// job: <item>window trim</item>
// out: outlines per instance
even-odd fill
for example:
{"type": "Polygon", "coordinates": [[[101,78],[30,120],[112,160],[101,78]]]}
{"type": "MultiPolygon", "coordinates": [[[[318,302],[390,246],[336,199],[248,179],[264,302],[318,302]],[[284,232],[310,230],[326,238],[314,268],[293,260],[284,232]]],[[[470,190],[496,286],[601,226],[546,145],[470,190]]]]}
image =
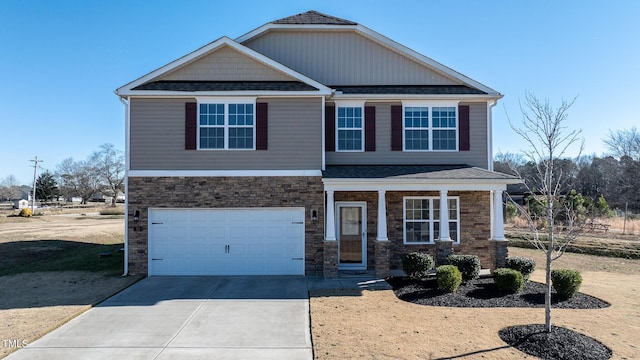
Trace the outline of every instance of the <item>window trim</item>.
{"type": "MultiPolygon", "coordinates": [[[[440,222],[440,219],[434,219],[434,200],[440,200],[440,196],[403,196],[403,245],[433,245],[437,239],[434,238],[434,222],[440,222]],[[429,226],[429,232],[430,238],[429,242],[407,242],[407,219],[406,215],[407,207],[407,199],[415,200],[429,200],[429,219],[421,222],[428,222],[429,226]]],[[[456,244],[460,244],[460,196],[447,196],[447,200],[456,200],[457,204],[456,213],[456,229],[457,239],[452,243],[456,244]]],[[[449,223],[453,222],[450,218],[449,223]]]]}
{"type": "Polygon", "coordinates": [[[335,152],[356,153],[365,152],[365,101],[356,100],[358,101],[334,100],[335,110],[335,152]],[[358,150],[341,150],[339,144],[339,133],[340,129],[338,125],[339,119],[338,113],[340,108],[361,108],[361,126],[359,129],[351,128],[351,130],[360,130],[361,134],[361,148],[358,150]]]}
{"type": "Polygon", "coordinates": [[[459,109],[458,110],[459,102],[455,101],[402,101],[402,152],[415,152],[419,153],[430,152],[444,152],[448,153],[455,152],[459,152],[460,144],[459,136],[460,132],[459,109]],[[455,149],[441,149],[433,150],[433,144],[434,139],[433,134],[433,130],[453,130],[453,128],[434,128],[432,122],[434,107],[451,107],[455,108],[456,117],[455,138],[456,144],[455,149]],[[407,129],[405,119],[405,113],[406,109],[411,107],[424,107],[428,108],[428,128],[413,128],[411,127],[407,129]],[[406,130],[416,130],[418,129],[426,129],[428,132],[428,149],[406,149],[406,130]]]}
{"type": "Polygon", "coordinates": [[[197,126],[197,144],[196,149],[200,151],[256,151],[256,103],[257,97],[197,97],[197,112],[196,116],[197,126]],[[204,126],[200,124],[200,104],[222,104],[224,107],[224,124],[221,126],[204,126]],[[253,106],[253,124],[250,126],[243,125],[239,126],[237,125],[231,126],[229,123],[229,104],[243,104],[241,105],[250,104],[253,106]],[[205,148],[201,147],[201,140],[200,133],[202,127],[213,128],[224,128],[224,148],[205,148]],[[252,133],[253,143],[251,148],[229,148],[229,128],[248,128],[252,127],[252,133]]]}

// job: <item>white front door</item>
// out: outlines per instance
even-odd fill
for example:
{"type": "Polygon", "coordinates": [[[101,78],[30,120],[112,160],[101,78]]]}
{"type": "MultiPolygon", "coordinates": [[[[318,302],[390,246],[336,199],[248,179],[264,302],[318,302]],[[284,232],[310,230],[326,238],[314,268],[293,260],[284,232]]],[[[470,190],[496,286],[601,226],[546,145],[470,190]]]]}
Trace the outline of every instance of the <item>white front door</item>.
{"type": "Polygon", "coordinates": [[[367,266],[366,239],[366,203],[362,202],[337,202],[336,208],[338,243],[339,269],[350,270],[366,270],[367,266]]]}

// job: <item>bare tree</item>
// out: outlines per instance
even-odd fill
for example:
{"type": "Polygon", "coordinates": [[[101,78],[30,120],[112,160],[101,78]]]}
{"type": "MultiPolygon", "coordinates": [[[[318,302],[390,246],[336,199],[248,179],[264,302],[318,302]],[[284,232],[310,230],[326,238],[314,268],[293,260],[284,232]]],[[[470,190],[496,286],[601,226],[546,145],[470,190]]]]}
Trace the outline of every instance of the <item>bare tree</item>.
{"type": "Polygon", "coordinates": [[[620,130],[614,131],[610,130],[606,138],[603,139],[604,144],[608,147],[612,155],[620,159],[623,157],[627,156],[636,161],[640,161],[640,132],[634,127],[629,130],[620,130]]]}
{"type": "Polygon", "coordinates": [[[89,161],[95,168],[99,176],[102,183],[102,192],[112,196],[112,205],[115,205],[116,199],[118,192],[124,190],[124,175],[125,171],[124,156],[122,152],[114,147],[112,144],[104,144],[100,146],[100,150],[92,154],[89,161]]]}
{"type": "Polygon", "coordinates": [[[59,164],[56,172],[57,180],[61,192],[67,197],[74,196],[78,196],[82,198],[82,202],[86,203],[91,196],[100,190],[101,184],[100,178],[94,166],[88,161],[75,161],[71,158],[67,158],[59,164]]]}
{"type": "Polygon", "coordinates": [[[530,229],[533,234],[532,245],[546,253],[545,330],[551,333],[551,263],[563,255],[567,247],[576,237],[580,230],[578,214],[572,207],[562,190],[567,188],[567,181],[571,176],[561,167],[555,166],[555,162],[565,156],[568,148],[575,144],[580,142],[580,154],[584,144],[581,134],[581,130],[568,130],[566,123],[569,109],[574,103],[576,99],[569,101],[562,100],[561,104],[556,108],[550,105],[549,100],[542,101],[528,91],[525,95],[524,104],[519,104],[523,116],[521,127],[517,127],[509,120],[511,126],[516,133],[525,141],[529,148],[523,153],[535,166],[536,174],[540,187],[538,191],[543,195],[530,200],[538,203],[538,208],[542,208],[547,224],[541,225],[526,209],[514,202],[520,213],[527,219],[530,229]],[[561,212],[564,218],[562,226],[556,226],[557,217],[561,212]],[[546,231],[547,239],[541,237],[541,231],[546,231]]]}
{"type": "Polygon", "coordinates": [[[20,192],[18,182],[14,175],[9,175],[0,181],[0,200],[12,200],[19,196],[20,192]]]}

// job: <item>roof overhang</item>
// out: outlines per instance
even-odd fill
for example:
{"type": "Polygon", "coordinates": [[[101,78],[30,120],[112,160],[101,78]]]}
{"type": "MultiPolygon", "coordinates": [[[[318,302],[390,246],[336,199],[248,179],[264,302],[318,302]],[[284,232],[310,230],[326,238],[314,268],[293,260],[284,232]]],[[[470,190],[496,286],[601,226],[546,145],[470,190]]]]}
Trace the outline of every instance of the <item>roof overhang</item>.
{"type": "Polygon", "coordinates": [[[439,191],[445,189],[451,191],[502,191],[506,190],[507,184],[511,184],[513,180],[504,181],[506,180],[450,179],[350,179],[335,179],[323,178],[322,180],[326,190],[343,191],[439,191]]]}
{"type": "MultiPolygon", "coordinates": [[[[190,94],[180,91],[164,91],[142,90],[134,90],[136,87],[151,81],[187,63],[195,60],[210,53],[223,46],[228,46],[262,63],[286,74],[297,80],[317,89],[317,91],[310,91],[300,92],[309,95],[331,95],[332,90],[328,87],[273,60],[225,36],[182,57],[135,80],[115,90],[116,95],[123,97],[136,95],[140,96],[155,95],[167,96],[184,95],[192,95],[197,93],[198,95],[215,96],[222,93],[226,96],[230,96],[230,92],[194,92],[190,94]]],[[[250,95],[292,95],[291,92],[279,92],[269,91],[263,92],[257,91],[245,92],[234,92],[233,95],[243,96],[250,95]]]]}

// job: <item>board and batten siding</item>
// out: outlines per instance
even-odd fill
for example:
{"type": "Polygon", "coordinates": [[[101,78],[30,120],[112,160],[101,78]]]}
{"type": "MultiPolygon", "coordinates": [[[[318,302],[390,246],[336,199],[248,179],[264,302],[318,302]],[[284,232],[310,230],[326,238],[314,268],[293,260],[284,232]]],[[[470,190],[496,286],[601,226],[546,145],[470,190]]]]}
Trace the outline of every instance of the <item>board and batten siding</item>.
{"type": "Polygon", "coordinates": [[[133,98],[130,102],[130,170],[320,170],[322,160],[322,113],[321,98],[258,99],[257,102],[268,102],[268,150],[185,150],[185,102],[195,102],[195,99],[141,99],[133,98]]]}
{"type": "Polygon", "coordinates": [[[388,47],[352,31],[297,31],[273,30],[263,35],[246,41],[244,45],[324,84],[333,85],[457,85],[463,84],[428,68],[388,47]]]}
{"type": "Polygon", "coordinates": [[[461,102],[460,105],[468,105],[470,109],[470,151],[437,151],[415,152],[391,151],[391,105],[401,105],[401,103],[367,103],[366,106],[376,106],[376,150],[372,152],[326,152],[326,165],[397,165],[401,164],[412,165],[437,165],[466,164],[486,169],[488,168],[487,129],[487,103],[461,102]]]}
{"type": "Polygon", "coordinates": [[[228,46],[223,47],[208,55],[186,64],[155,80],[192,81],[291,81],[297,80],[285,74],[243,54],[228,46]]]}

